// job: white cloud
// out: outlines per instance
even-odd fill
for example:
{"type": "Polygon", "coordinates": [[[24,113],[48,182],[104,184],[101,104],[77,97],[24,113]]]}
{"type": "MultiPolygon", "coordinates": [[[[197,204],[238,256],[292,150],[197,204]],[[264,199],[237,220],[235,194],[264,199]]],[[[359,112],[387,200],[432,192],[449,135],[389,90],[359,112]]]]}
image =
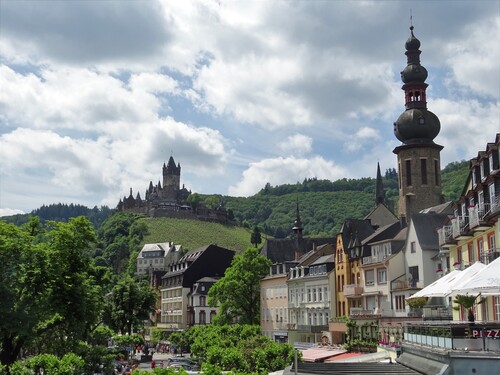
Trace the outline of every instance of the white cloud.
{"type": "Polygon", "coordinates": [[[310,159],[302,159],[293,157],[266,159],[250,164],[249,168],[244,171],[241,180],[235,185],[229,187],[229,195],[238,196],[248,196],[256,193],[265,186],[266,183],[273,185],[301,182],[306,178],[312,178],[336,180],[347,175],[346,170],[342,167],[336,165],[332,162],[317,156],[310,159]]]}
{"type": "MultiPolygon", "coordinates": [[[[330,178],[374,176],[375,160],[384,161],[383,169],[395,164],[393,122],[405,108],[399,73],[406,64],[404,44],[409,34],[406,3],[402,2],[222,2],[207,0],[191,1],[103,2],[74,1],[70,3],[39,0],[35,3],[3,1],[0,16],[0,150],[2,166],[1,204],[29,211],[43,203],[54,201],[114,204],[131,187],[142,194],[149,180],[158,181],[162,164],[171,154],[180,162],[187,187],[203,193],[223,193],[253,194],[269,182],[274,184],[301,181],[306,177],[330,178]]],[[[499,105],[499,20],[496,2],[460,1],[450,8],[446,2],[417,1],[413,6],[416,36],[422,41],[422,64],[429,69],[429,108],[441,118],[442,130],[435,142],[443,144],[442,163],[474,156],[498,131],[499,105]]]]}
{"type": "Polygon", "coordinates": [[[493,104],[489,103],[481,103],[476,100],[466,100],[454,101],[447,99],[438,99],[433,104],[433,112],[438,114],[441,124],[441,130],[435,142],[445,146],[441,152],[441,156],[443,167],[447,164],[451,162],[463,160],[468,160],[476,156],[479,151],[484,149],[487,142],[492,142],[495,136],[500,130],[499,119],[500,107],[498,103],[493,104]]]}
{"type": "Polygon", "coordinates": [[[375,129],[368,127],[362,127],[354,134],[346,139],[345,143],[345,147],[350,151],[356,151],[362,148],[364,143],[367,142],[373,143],[381,138],[379,134],[375,129]]]}
{"type": "Polygon", "coordinates": [[[278,147],[284,152],[288,155],[292,156],[296,156],[303,155],[308,153],[312,150],[313,138],[309,137],[302,134],[296,134],[288,137],[282,142],[278,143],[278,147]]]}
{"type": "Polygon", "coordinates": [[[496,100],[500,97],[500,70],[498,66],[500,59],[500,48],[498,48],[498,42],[500,35],[500,18],[497,13],[497,17],[489,19],[479,25],[469,26],[464,29],[462,37],[445,47],[445,52],[449,57],[447,61],[452,71],[454,84],[463,87],[463,90],[472,90],[478,94],[488,96],[496,100]]]}
{"type": "Polygon", "coordinates": [[[0,208],[0,217],[5,216],[9,216],[19,214],[23,214],[26,212],[22,212],[24,211],[18,209],[4,208],[0,208]]]}

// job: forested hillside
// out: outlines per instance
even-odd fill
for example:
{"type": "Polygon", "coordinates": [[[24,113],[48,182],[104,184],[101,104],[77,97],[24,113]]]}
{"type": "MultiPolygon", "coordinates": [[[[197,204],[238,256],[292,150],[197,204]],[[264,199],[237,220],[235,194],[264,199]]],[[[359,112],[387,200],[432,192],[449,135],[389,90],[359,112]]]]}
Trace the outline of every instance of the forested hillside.
{"type": "Polygon", "coordinates": [[[76,204],[70,204],[56,203],[58,204],[43,205],[39,208],[32,211],[31,214],[19,214],[1,218],[13,224],[18,225],[28,223],[30,215],[39,217],[42,222],[49,220],[61,222],[66,222],[73,217],[84,216],[93,224],[95,228],[99,228],[104,221],[113,212],[108,206],[102,206],[99,208],[96,206],[92,209],[82,205],[76,204]]]}
{"type": "MultiPolygon", "coordinates": [[[[376,182],[374,178],[344,179],[334,181],[313,179],[306,179],[301,183],[272,186],[263,182],[263,189],[252,197],[236,197],[217,195],[199,195],[199,199],[210,208],[222,201],[233,219],[231,224],[249,229],[258,226],[265,235],[281,238],[290,236],[298,202],[305,236],[335,236],[345,218],[360,218],[367,214],[375,205],[375,188],[376,182]]],[[[103,220],[111,214],[112,210],[107,207],[89,209],[82,205],[52,204],[35,210],[31,213],[40,217],[42,221],[49,220],[66,221],[71,217],[82,215],[86,217],[98,228],[102,225],[103,220]]],[[[200,221],[200,228],[192,229],[172,230],[173,226],[182,222],[178,220],[157,221],[150,219],[143,219],[151,228],[146,240],[151,242],[178,241],[190,248],[198,244],[189,244],[194,232],[201,232],[203,227],[209,228],[212,224],[200,221]],[[170,234],[162,239],[162,232],[170,234]]],[[[443,193],[447,201],[459,198],[468,177],[468,161],[449,163],[442,172],[443,193]]],[[[386,205],[393,210],[397,210],[398,180],[396,170],[388,168],[383,175],[383,183],[386,205]]],[[[240,234],[226,234],[226,225],[220,228],[208,230],[214,241],[225,236],[240,236],[240,234]]],[[[1,218],[18,225],[27,222],[29,215],[16,215],[1,218]]],[[[233,246],[240,246],[239,238],[233,246]]]]}

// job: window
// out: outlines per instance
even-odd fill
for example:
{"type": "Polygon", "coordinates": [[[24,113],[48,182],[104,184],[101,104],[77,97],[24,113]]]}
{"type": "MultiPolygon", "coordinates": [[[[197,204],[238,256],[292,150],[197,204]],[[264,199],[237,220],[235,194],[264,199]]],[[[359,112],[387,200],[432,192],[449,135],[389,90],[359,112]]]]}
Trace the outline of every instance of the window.
{"type": "Polygon", "coordinates": [[[386,284],[387,282],[387,273],[386,269],[378,269],[377,272],[377,283],[380,284],[386,284]]]}
{"type": "Polygon", "coordinates": [[[407,186],[411,186],[412,185],[411,172],[411,160],[406,160],[405,164],[406,170],[406,184],[407,186]]]}
{"type": "Polygon", "coordinates": [[[310,302],[312,301],[311,290],[309,287],[307,290],[308,295],[307,299],[308,297],[307,301],[310,302]]]}
{"type": "Polygon", "coordinates": [[[468,257],[469,265],[470,265],[475,262],[475,260],[474,247],[472,242],[469,242],[467,246],[468,246],[468,257]]]}
{"type": "Polygon", "coordinates": [[[200,311],[199,314],[199,323],[202,324],[206,324],[206,315],[205,311],[200,311]]]}
{"type": "Polygon", "coordinates": [[[395,297],[395,307],[396,311],[404,311],[406,307],[405,302],[405,296],[400,295],[395,297]]]}
{"type": "Polygon", "coordinates": [[[375,310],[376,306],[375,300],[375,296],[367,296],[366,299],[366,309],[369,310],[375,310]]]}
{"type": "Polygon", "coordinates": [[[495,186],[494,182],[489,185],[489,197],[490,203],[492,207],[495,205],[497,199],[495,193],[495,186]]]}
{"type": "Polygon", "coordinates": [[[206,296],[200,296],[199,300],[200,306],[206,306],[206,296]]]}
{"type": "Polygon", "coordinates": [[[369,270],[365,271],[365,284],[368,285],[374,285],[374,270],[369,270]]]}
{"type": "Polygon", "coordinates": [[[421,169],[421,176],[422,182],[421,180],[422,185],[427,185],[427,159],[420,159],[421,169]]]}
{"type": "Polygon", "coordinates": [[[409,268],[409,283],[411,287],[416,287],[416,285],[419,280],[419,273],[418,266],[412,266],[410,267],[409,268]]]}
{"type": "Polygon", "coordinates": [[[440,185],[439,180],[439,173],[440,169],[439,166],[439,162],[438,160],[434,160],[434,171],[435,185],[438,186],[440,185]]]}
{"type": "Polygon", "coordinates": [[[495,235],[493,234],[492,234],[488,236],[488,243],[490,252],[496,251],[495,239],[495,235]]]}
{"type": "Polygon", "coordinates": [[[493,297],[494,311],[494,320],[499,321],[500,321],[500,296],[495,296],[493,297]]]}
{"type": "Polygon", "coordinates": [[[398,166],[399,171],[398,176],[399,189],[403,188],[402,187],[402,174],[401,163],[399,163],[398,166]]]}
{"type": "Polygon", "coordinates": [[[414,241],[413,240],[410,244],[410,249],[411,253],[416,253],[416,242],[414,241]]]}

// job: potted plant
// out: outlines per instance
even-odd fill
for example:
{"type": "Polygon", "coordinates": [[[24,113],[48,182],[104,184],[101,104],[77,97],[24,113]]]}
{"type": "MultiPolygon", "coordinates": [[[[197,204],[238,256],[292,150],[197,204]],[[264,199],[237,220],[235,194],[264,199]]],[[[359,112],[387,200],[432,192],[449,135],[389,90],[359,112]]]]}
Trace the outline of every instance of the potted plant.
{"type": "Polygon", "coordinates": [[[461,307],[465,309],[467,313],[467,319],[470,323],[474,323],[475,321],[474,311],[474,307],[484,302],[485,300],[484,298],[480,298],[480,294],[476,295],[478,296],[460,295],[456,296],[453,302],[458,305],[453,307],[455,311],[460,311],[461,307]]]}
{"type": "Polygon", "coordinates": [[[416,297],[414,298],[410,298],[406,300],[406,301],[410,308],[409,316],[420,317],[421,317],[423,313],[422,309],[427,302],[427,298],[425,297],[416,297]]]}

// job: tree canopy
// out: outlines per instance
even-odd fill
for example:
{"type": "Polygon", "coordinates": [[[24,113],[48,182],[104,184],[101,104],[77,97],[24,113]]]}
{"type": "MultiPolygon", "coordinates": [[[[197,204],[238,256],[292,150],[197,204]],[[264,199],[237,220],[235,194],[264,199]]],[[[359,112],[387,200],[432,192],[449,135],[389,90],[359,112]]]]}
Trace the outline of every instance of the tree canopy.
{"type": "Polygon", "coordinates": [[[42,230],[36,218],[22,228],[0,221],[0,260],[3,270],[0,274],[0,292],[2,299],[0,306],[0,339],[2,343],[0,350],[0,359],[3,364],[10,365],[17,357],[23,347],[35,344],[42,349],[49,344],[56,355],[65,353],[78,345],[78,341],[86,338],[98,322],[102,308],[102,290],[97,281],[95,269],[89,256],[89,248],[95,240],[93,226],[86,218],[80,217],[70,219],[68,223],[49,222],[46,230],[42,230]]]}
{"type": "Polygon", "coordinates": [[[106,315],[106,323],[112,328],[124,334],[132,335],[132,328],[138,328],[142,325],[144,321],[149,319],[149,314],[155,312],[156,294],[154,289],[145,281],[138,282],[129,276],[125,276],[113,288],[106,315]]]}
{"type": "Polygon", "coordinates": [[[257,249],[253,247],[250,247],[242,253],[234,257],[230,267],[226,269],[224,276],[211,287],[208,293],[209,298],[208,302],[212,306],[220,305],[214,321],[224,324],[237,322],[243,324],[260,324],[260,281],[268,272],[271,261],[264,256],[260,255],[257,249]]]}

